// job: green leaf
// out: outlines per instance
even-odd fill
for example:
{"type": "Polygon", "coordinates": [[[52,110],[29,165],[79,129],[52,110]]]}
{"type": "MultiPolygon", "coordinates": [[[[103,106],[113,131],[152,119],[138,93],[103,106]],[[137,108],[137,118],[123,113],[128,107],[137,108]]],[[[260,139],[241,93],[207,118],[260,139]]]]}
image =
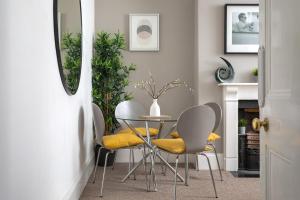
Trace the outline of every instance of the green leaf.
{"type": "Polygon", "coordinates": [[[105,32],[101,32],[96,34],[94,45],[94,53],[92,61],[92,90],[93,100],[96,104],[100,106],[104,116],[106,125],[106,131],[111,132],[115,130],[119,125],[115,118],[114,113],[116,107],[119,103],[123,101],[132,99],[132,95],[125,92],[125,88],[129,83],[129,79],[130,71],[135,71],[135,65],[131,64],[127,65],[123,63],[122,50],[125,49],[126,45],[124,34],[119,32],[112,34],[105,32]],[[109,96],[110,98],[106,98],[109,96]]]}
{"type": "Polygon", "coordinates": [[[68,89],[72,92],[70,93],[75,93],[78,87],[79,83],[80,76],[81,62],[81,33],[74,34],[70,33],[64,33],[62,38],[62,42],[61,46],[62,46],[63,57],[64,59],[63,64],[64,70],[64,74],[68,89]]]}

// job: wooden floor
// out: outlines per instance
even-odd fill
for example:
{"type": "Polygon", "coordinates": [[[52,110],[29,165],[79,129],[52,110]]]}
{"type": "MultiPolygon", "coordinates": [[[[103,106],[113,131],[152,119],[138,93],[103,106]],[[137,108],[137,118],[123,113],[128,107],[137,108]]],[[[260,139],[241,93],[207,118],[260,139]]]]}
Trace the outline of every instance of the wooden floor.
{"type": "MultiPolygon", "coordinates": [[[[156,170],[157,174],[158,192],[146,192],[145,174],[143,172],[142,168],[137,171],[136,181],[132,177],[125,183],[121,183],[121,180],[127,172],[127,165],[121,164],[117,164],[114,170],[107,168],[106,175],[105,184],[103,193],[104,197],[102,199],[107,200],[173,200],[173,187],[174,175],[168,170],[166,176],[162,175],[159,165],[156,170]]],[[[218,172],[214,171],[218,195],[219,196],[218,200],[260,200],[262,199],[260,191],[259,182],[259,178],[237,178],[228,172],[223,172],[224,181],[221,182],[218,172]]],[[[210,200],[214,199],[214,195],[213,188],[209,173],[208,171],[196,171],[193,169],[189,169],[190,177],[189,186],[186,186],[179,181],[177,189],[177,200],[210,200]]],[[[101,199],[99,195],[102,172],[102,168],[99,167],[97,175],[97,180],[95,184],[92,184],[90,180],[81,196],[81,200],[92,200],[101,199]]],[[[181,166],[178,171],[183,174],[184,170],[181,166]]]]}

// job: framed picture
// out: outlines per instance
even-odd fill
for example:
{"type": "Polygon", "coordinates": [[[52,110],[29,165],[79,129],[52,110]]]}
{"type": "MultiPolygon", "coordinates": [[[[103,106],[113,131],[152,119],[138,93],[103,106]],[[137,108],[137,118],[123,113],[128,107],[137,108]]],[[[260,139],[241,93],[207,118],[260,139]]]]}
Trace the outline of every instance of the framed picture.
{"type": "Polygon", "coordinates": [[[130,46],[130,50],[133,51],[159,51],[159,14],[129,14],[129,24],[130,46]]]}
{"type": "Polygon", "coordinates": [[[225,37],[224,39],[225,43],[224,47],[225,54],[257,54],[259,46],[259,4],[225,4],[225,37]]]}

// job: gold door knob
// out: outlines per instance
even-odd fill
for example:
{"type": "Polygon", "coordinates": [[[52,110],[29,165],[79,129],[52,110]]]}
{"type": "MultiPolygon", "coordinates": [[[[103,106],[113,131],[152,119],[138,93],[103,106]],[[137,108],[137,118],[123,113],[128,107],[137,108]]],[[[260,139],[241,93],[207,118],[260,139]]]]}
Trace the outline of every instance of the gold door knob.
{"type": "Polygon", "coordinates": [[[259,131],[261,127],[264,127],[264,130],[267,131],[269,130],[269,122],[268,118],[265,118],[262,122],[260,119],[256,118],[255,117],[252,121],[252,127],[255,131],[259,131]]]}

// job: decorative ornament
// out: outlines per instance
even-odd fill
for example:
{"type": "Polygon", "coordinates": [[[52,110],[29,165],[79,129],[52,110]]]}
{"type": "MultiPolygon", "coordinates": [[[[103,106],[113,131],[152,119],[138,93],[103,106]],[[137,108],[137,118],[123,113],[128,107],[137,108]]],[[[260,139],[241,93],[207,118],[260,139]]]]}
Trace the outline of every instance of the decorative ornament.
{"type": "Polygon", "coordinates": [[[149,73],[151,79],[144,81],[145,80],[139,81],[135,84],[135,88],[138,88],[144,90],[148,95],[152,97],[152,99],[157,99],[161,96],[167,93],[167,91],[171,90],[171,89],[184,86],[185,87],[191,92],[193,92],[193,89],[188,87],[188,84],[184,81],[179,80],[181,79],[176,79],[170,82],[165,83],[161,88],[162,89],[157,90],[156,83],[151,73],[149,73]]]}
{"type": "Polygon", "coordinates": [[[226,64],[228,66],[224,67],[225,66],[221,67],[220,67],[216,70],[215,74],[215,78],[218,83],[222,83],[231,81],[232,79],[233,81],[234,75],[234,70],[230,62],[224,58],[222,57],[220,57],[226,64]]]}

